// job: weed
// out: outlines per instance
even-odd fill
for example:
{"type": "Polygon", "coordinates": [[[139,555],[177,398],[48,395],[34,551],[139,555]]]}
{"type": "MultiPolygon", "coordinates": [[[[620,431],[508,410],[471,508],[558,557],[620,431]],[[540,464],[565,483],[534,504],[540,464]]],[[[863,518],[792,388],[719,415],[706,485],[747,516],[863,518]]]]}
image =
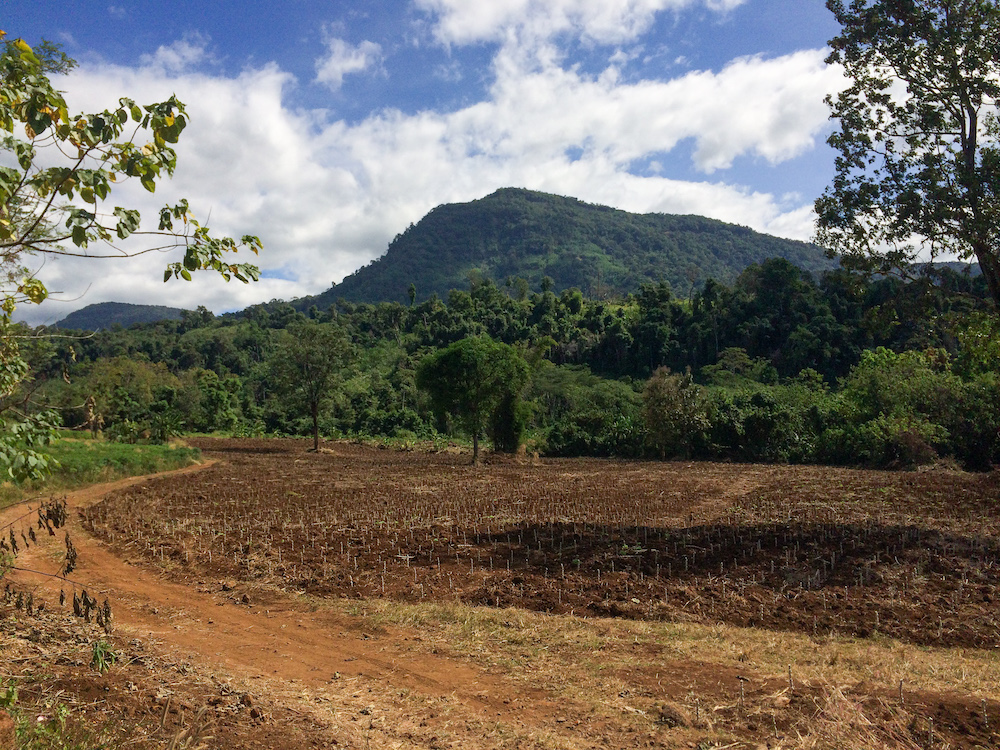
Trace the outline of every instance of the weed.
{"type": "Polygon", "coordinates": [[[102,674],[107,673],[117,660],[117,654],[107,642],[103,640],[93,642],[92,649],[91,667],[102,674]]]}

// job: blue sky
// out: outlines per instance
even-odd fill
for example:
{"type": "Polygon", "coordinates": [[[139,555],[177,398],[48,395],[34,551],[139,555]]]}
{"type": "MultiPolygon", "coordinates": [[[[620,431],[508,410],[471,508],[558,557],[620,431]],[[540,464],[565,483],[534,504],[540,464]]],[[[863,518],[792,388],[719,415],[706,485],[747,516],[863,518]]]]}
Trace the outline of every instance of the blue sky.
{"type": "Polygon", "coordinates": [[[229,310],[260,301],[317,293],[383,253],[392,237],[439,203],[474,200],[508,185],[537,189],[631,210],[702,214],[783,236],[809,240],[812,233],[811,204],[832,176],[832,153],[824,142],[830,128],[822,98],[842,84],[839,71],[824,65],[825,43],[838,29],[821,0],[394,0],[199,2],[7,0],[0,12],[0,28],[33,44],[43,38],[59,42],[80,67],[58,82],[74,110],[104,110],[124,94],[145,103],[176,94],[188,107],[192,122],[180,140],[178,174],[152,198],[126,185],[112,199],[153,212],[166,200],[187,196],[196,214],[219,233],[262,236],[264,281],[248,287],[206,278],[187,284],[161,284],[164,257],[49,263],[39,274],[61,298],[21,314],[31,322],[53,322],[79,306],[110,300],[229,310]]]}

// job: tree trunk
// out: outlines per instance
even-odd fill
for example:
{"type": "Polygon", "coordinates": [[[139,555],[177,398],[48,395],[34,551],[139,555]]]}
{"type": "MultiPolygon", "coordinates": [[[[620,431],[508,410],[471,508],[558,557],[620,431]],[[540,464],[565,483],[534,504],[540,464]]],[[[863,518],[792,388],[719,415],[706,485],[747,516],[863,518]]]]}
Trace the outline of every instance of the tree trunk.
{"type": "Polygon", "coordinates": [[[990,294],[997,309],[1000,311],[1000,258],[996,252],[993,252],[988,248],[982,250],[975,248],[976,255],[982,272],[985,278],[990,294]]]}
{"type": "Polygon", "coordinates": [[[473,439],[473,465],[475,466],[479,465],[479,435],[478,431],[473,431],[472,437],[473,439]]]}
{"type": "Polygon", "coordinates": [[[319,448],[319,439],[318,416],[318,408],[319,404],[318,400],[314,400],[311,404],[313,427],[313,432],[314,444],[313,448],[314,452],[318,452],[319,448]]]}

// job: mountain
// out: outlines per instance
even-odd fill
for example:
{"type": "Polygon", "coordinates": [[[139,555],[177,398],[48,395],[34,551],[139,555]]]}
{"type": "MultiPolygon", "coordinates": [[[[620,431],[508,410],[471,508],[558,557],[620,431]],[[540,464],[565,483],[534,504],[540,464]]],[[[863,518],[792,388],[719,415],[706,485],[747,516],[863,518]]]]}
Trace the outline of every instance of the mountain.
{"type": "Polygon", "coordinates": [[[436,294],[444,299],[451,288],[468,289],[470,275],[479,274],[502,286],[509,277],[522,277],[537,291],[545,275],[552,279],[554,292],[575,286],[590,296],[620,295],[636,290],[642,282],[666,280],[680,294],[709,278],[729,283],[747,266],[778,255],[809,271],[820,271],[834,265],[817,246],[758,233],[748,228],[698,216],[635,214],[570,198],[507,187],[484,198],[467,203],[440,205],[389,243],[387,253],[318,296],[295,300],[294,307],[304,310],[313,304],[324,310],[340,298],[354,302],[407,301],[409,284],[414,283],[418,300],[436,294]]]}
{"type": "Polygon", "coordinates": [[[114,302],[103,302],[86,306],[68,315],[53,326],[64,329],[93,331],[108,329],[117,324],[127,327],[139,323],[148,323],[163,320],[180,320],[184,311],[177,308],[162,306],[142,305],[114,302]]]}

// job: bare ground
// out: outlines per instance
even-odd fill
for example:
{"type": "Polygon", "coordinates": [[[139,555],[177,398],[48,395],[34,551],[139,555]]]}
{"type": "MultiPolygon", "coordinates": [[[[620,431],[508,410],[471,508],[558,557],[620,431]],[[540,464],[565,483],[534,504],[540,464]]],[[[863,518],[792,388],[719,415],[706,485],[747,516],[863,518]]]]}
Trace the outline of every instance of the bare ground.
{"type": "MultiPolygon", "coordinates": [[[[473,483],[495,499],[502,487],[553,486],[540,468],[500,462],[472,476],[452,458],[415,458],[339,445],[333,454],[307,456],[298,444],[221,444],[217,464],[151,480],[127,480],[71,493],[68,530],[80,556],[71,583],[17,571],[12,581],[47,606],[40,618],[10,607],[2,640],[9,676],[21,675],[22,696],[39,704],[61,700],[98,725],[154,746],[211,734],[210,747],[594,748],[599,747],[854,747],[862,737],[869,747],[992,747],[999,743],[1000,707],[994,696],[1000,668],[983,626],[959,649],[930,623],[911,638],[852,638],[786,617],[744,624],[737,615],[760,606],[725,606],[726,599],[745,600],[753,586],[774,593],[776,583],[757,578],[775,556],[747,557],[743,540],[728,541],[727,528],[736,525],[751,537],[826,545],[810,561],[839,550],[846,537],[819,529],[824,524],[856,528],[859,543],[890,528],[909,553],[943,534],[953,535],[939,545],[971,561],[949,583],[964,593],[950,605],[979,607],[997,592],[990,567],[994,522],[987,513],[971,536],[968,521],[997,501],[992,478],[851,473],[825,469],[567,462],[548,465],[576,495],[615,485],[675,499],[652,523],[636,523],[630,508],[616,518],[550,518],[542,524],[543,558],[533,561],[529,549],[522,569],[484,570],[483,553],[509,559],[512,527],[499,518],[488,529],[453,518],[432,531],[441,546],[444,529],[464,529],[463,551],[450,572],[419,546],[391,571],[388,597],[375,590],[375,553],[352,562],[358,579],[339,591],[331,553],[326,577],[299,557],[310,576],[262,575],[237,554],[230,568],[226,539],[211,560],[192,540],[183,551],[155,520],[164,497],[177,521],[181,492],[208,507],[224,487],[282,488],[281,503],[292,502],[302,482],[333,486],[350,498],[408,495],[438,499],[448,482],[473,483]],[[60,588],[71,595],[74,585],[112,603],[114,634],[108,638],[122,657],[105,677],[89,668],[89,646],[102,635],[58,604],[60,588]],[[688,563],[692,581],[631,547],[650,532],[685,534],[687,547],[711,548],[697,581],[695,555],[688,563]],[[96,539],[84,530],[79,516],[111,493],[111,506],[145,497],[146,523],[96,539]],[[811,517],[772,531],[788,508],[778,502],[788,491],[806,495],[816,484],[865,503],[813,510],[811,517]],[[550,588],[559,527],[575,521],[581,541],[592,524],[590,550],[573,549],[580,570],[550,588]],[[641,583],[665,579],[693,598],[717,590],[716,605],[685,617],[668,595],[654,613],[641,583]],[[521,598],[472,606],[489,575],[521,598]],[[887,487],[897,494],[896,503],[883,503],[877,525],[860,509],[887,487]],[[474,558],[476,566],[456,584],[457,572],[474,558]],[[576,613],[563,595],[583,598],[576,613]],[[608,556],[617,546],[630,546],[629,555],[608,556]],[[608,572],[612,558],[627,569],[608,572]],[[620,612],[599,609],[620,600],[620,612]],[[413,570],[425,586],[411,586],[413,570]],[[925,508],[932,495],[941,507],[925,508]],[[713,573],[720,558],[725,576],[713,573]]],[[[868,579],[856,583],[876,600],[890,589],[902,608],[905,591],[923,591],[927,560],[879,567],[881,595],[868,579]]],[[[62,531],[54,538],[41,533],[16,560],[19,569],[55,571],[64,550],[62,531]]],[[[818,612],[822,595],[845,584],[827,577],[800,587],[794,599],[818,612]]],[[[24,515],[24,507],[4,512],[0,527],[24,515]]],[[[357,518],[343,522],[357,538],[357,518]]]]}

